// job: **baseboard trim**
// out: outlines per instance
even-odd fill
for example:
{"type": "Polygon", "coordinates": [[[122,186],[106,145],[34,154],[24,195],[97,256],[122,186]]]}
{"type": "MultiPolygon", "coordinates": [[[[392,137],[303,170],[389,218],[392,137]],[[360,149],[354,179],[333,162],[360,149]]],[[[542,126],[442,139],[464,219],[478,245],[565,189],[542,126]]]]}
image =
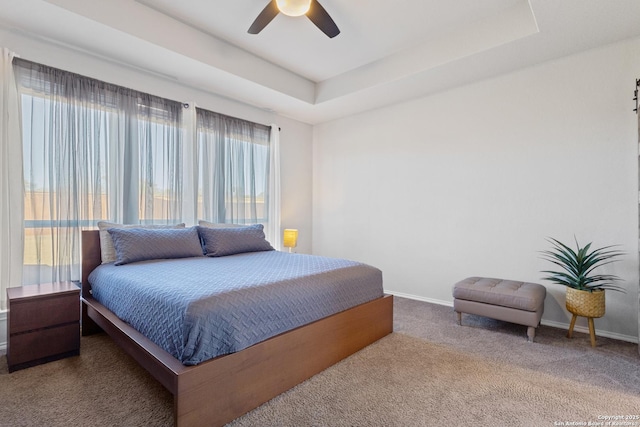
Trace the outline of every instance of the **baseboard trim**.
{"type": "Polygon", "coordinates": [[[2,353],[6,353],[7,344],[6,340],[7,340],[6,336],[7,326],[7,315],[8,311],[6,310],[0,310],[0,352],[2,353]]]}
{"type": "MultiPolygon", "coordinates": [[[[384,291],[395,296],[444,306],[453,307],[453,302],[440,300],[414,295],[408,294],[387,290],[384,291]]],[[[596,330],[596,335],[608,338],[634,343],[639,343],[638,337],[630,336],[602,330],[596,330]]],[[[544,315],[540,324],[561,329],[569,331],[569,323],[567,323],[545,320],[544,315]]],[[[576,325],[573,330],[577,332],[589,334],[588,328],[586,327],[576,325]]]]}
{"type": "MultiPolygon", "coordinates": [[[[600,336],[604,337],[628,342],[633,343],[639,343],[638,337],[635,337],[602,330],[596,329],[596,336],[600,336]]],[[[570,325],[567,323],[558,322],[546,320],[543,318],[541,322],[542,325],[563,329],[568,331],[570,325]]],[[[576,325],[574,327],[574,331],[577,332],[589,334],[589,329],[587,327],[576,325]]]]}
{"type": "Polygon", "coordinates": [[[453,303],[449,301],[438,300],[430,298],[397,292],[395,291],[385,290],[385,293],[404,298],[421,301],[445,306],[453,307],[453,303]]]}

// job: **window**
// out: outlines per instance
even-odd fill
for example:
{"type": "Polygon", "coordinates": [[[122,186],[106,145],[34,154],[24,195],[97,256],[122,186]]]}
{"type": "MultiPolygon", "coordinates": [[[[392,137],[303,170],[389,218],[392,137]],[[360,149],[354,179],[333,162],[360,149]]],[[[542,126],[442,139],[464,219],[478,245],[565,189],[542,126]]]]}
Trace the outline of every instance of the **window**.
{"type": "Polygon", "coordinates": [[[25,185],[25,234],[24,283],[37,283],[50,281],[78,279],[80,274],[80,230],[84,227],[94,227],[99,220],[133,223],[159,223],[180,221],[182,208],[181,117],[182,104],[26,61],[16,60],[14,64],[21,94],[25,185]]]}
{"type": "Polygon", "coordinates": [[[100,219],[130,224],[192,222],[198,218],[216,222],[243,223],[268,223],[270,156],[270,127],[199,109],[196,113],[196,129],[185,132],[183,121],[183,104],[20,59],[13,60],[21,98],[24,164],[25,204],[25,223],[24,284],[76,279],[80,277],[80,237],[82,228],[94,228],[100,219]],[[194,143],[183,140],[188,134],[196,134],[194,143]],[[183,215],[183,206],[192,206],[187,217],[183,215]]]}

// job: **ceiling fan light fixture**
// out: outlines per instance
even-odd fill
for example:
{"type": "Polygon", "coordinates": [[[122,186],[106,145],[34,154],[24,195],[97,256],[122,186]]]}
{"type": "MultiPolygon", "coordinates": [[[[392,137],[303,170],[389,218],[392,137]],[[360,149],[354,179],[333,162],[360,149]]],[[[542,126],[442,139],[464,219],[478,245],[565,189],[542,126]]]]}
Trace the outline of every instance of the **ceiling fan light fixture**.
{"type": "Polygon", "coordinates": [[[300,16],[304,15],[309,11],[312,0],[276,0],[277,5],[280,12],[286,15],[291,16],[300,16]]]}

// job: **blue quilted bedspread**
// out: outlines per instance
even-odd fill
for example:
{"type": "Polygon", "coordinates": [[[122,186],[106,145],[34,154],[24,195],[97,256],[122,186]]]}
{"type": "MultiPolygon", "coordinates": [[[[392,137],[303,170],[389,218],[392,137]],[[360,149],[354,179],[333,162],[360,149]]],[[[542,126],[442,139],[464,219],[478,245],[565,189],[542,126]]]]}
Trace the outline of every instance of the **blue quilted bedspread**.
{"type": "Polygon", "coordinates": [[[266,251],[214,258],[204,257],[147,261],[118,266],[104,264],[95,269],[89,276],[94,298],[126,322],[186,365],[194,365],[217,356],[238,351],[281,333],[379,297],[383,295],[381,271],[371,266],[346,260],[274,251],[266,251]]]}

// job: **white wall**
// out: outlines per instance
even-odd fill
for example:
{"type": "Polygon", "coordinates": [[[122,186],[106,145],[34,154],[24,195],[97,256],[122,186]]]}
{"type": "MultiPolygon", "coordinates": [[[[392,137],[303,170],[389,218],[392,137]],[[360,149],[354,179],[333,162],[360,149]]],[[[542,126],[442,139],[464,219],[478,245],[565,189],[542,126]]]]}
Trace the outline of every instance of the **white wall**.
{"type": "MultiPolygon", "coordinates": [[[[541,271],[550,266],[540,259],[539,251],[548,248],[547,235],[570,243],[574,233],[581,243],[592,241],[597,245],[620,244],[627,256],[607,271],[622,276],[627,295],[607,291],[607,315],[596,321],[596,332],[634,341],[638,335],[638,163],[636,118],[631,100],[636,77],[640,78],[640,38],[547,63],[436,95],[319,125],[314,128],[313,157],[313,253],[365,261],[382,269],[386,290],[451,304],[451,285],[465,277],[475,275],[541,282],[541,271]]],[[[545,283],[548,291],[543,322],[566,325],[571,316],[564,310],[564,287],[545,283]]]]}

